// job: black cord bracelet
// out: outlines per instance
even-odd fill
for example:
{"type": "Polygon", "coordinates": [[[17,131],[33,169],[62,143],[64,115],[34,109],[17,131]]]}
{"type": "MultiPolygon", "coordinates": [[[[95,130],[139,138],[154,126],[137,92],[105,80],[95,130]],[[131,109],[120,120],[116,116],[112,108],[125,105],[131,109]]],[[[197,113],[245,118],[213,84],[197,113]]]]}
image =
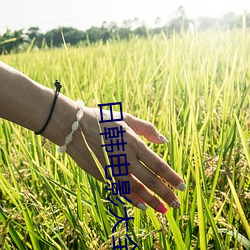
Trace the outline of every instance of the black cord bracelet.
{"type": "Polygon", "coordinates": [[[38,135],[42,133],[46,128],[49,123],[50,120],[54,110],[56,103],[60,90],[62,87],[61,83],[57,80],[56,79],[55,84],[56,89],[54,98],[50,112],[47,120],[43,127],[39,132],[35,132],[36,135],[38,135]]]}

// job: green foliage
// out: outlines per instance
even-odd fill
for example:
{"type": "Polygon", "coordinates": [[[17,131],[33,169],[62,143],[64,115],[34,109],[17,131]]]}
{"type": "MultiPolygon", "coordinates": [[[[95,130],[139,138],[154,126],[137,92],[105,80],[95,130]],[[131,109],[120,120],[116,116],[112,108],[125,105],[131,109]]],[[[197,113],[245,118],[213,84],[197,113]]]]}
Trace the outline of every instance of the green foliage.
{"type": "Polygon", "coordinates": [[[0,54],[5,53],[9,53],[10,51],[14,52],[18,52],[19,50],[23,48],[27,48],[27,47],[29,40],[28,36],[22,31],[24,30],[19,30],[12,32],[8,29],[3,36],[0,36],[0,54]]]}
{"type": "MultiPolygon", "coordinates": [[[[234,12],[229,12],[219,19],[206,17],[202,17],[197,20],[191,20],[186,17],[184,8],[180,6],[176,14],[176,17],[171,20],[164,26],[152,28],[147,28],[144,23],[136,18],[133,20],[124,20],[122,27],[118,27],[114,21],[108,24],[104,21],[102,27],[92,27],[84,32],[71,27],[59,27],[51,30],[45,33],[41,33],[38,27],[30,27],[27,32],[20,30],[12,32],[8,29],[0,38],[0,54],[23,51],[38,48],[48,48],[63,47],[62,32],[68,47],[69,46],[79,46],[92,44],[102,42],[105,44],[107,41],[120,40],[127,40],[133,37],[147,37],[148,35],[165,34],[165,36],[170,36],[174,34],[190,30],[194,34],[196,30],[221,29],[229,29],[240,28],[244,26],[250,27],[250,14],[245,13],[245,23],[244,25],[242,16],[237,16],[234,12]]],[[[156,17],[156,21],[160,21],[156,17]]]]}
{"type": "Polygon", "coordinates": [[[45,39],[47,43],[48,44],[49,44],[53,47],[60,47],[62,44],[62,33],[63,33],[65,40],[71,45],[75,45],[79,43],[81,41],[86,40],[86,35],[85,33],[71,27],[63,27],[55,29],[54,29],[50,31],[45,34],[45,39]]]}
{"type": "MultiPolygon", "coordinates": [[[[75,100],[82,95],[87,106],[97,107],[99,103],[121,101],[125,111],[154,123],[160,132],[168,137],[169,141],[168,145],[156,145],[148,143],[149,147],[163,158],[176,171],[185,179],[187,190],[183,193],[175,191],[182,203],[179,212],[171,209],[164,216],[149,209],[145,213],[128,205],[129,214],[135,217],[130,232],[131,238],[136,239],[141,249],[149,250],[162,249],[172,250],[195,249],[241,249],[249,246],[250,194],[249,163],[250,117],[250,34],[244,31],[208,31],[192,35],[185,33],[167,38],[163,33],[160,37],[147,35],[146,39],[134,37],[127,41],[99,43],[86,47],[63,50],[36,51],[2,56],[2,60],[23,72],[35,80],[53,88],[53,79],[58,79],[65,84],[64,93],[75,100]]],[[[39,136],[35,136],[32,132],[0,119],[0,249],[68,249],[99,250],[112,249],[112,236],[110,232],[117,220],[107,212],[109,207],[121,213],[106,200],[108,194],[103,185],[81,170],[67,155],[59,156],[55,146],[39,136]]],[[[116,232],[116,237],[126,235],[122,225],[116,232]]]]}

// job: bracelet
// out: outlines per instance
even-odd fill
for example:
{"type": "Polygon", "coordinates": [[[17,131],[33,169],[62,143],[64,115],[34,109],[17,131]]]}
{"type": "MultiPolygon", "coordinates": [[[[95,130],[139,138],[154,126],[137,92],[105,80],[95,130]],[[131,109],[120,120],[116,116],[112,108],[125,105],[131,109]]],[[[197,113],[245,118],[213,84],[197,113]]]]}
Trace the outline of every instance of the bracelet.
{"type": "Polygon", "coordinates": [[[73,135],[75,132],[79,127],[79,122],[83,116],[84,114],[83,107],[84,109],[84,102],[80,100],[77,100],[77,106],[79,109],[77,113],[76,114],[76,118],[77,120],[73,122],[71,127],[72,131],[65,137],[65,141],[63,146],[58,147],[57,151],[60,153],[62,153],[66,151],[67,149],[67,145],[72,142],[73,138],[73,135]]]}
{"type": "Polygon", "coordinates": [[[61,83],[57,80],[56,79],[55,84],[56,89],[54,98],[50,112],[48,118],[46,122],[40,131],[34,133],[37,135],[41,134],[46,128],[49,123],[50,120],[54,110],[56,103],[60,90],[62,87],[61,83]]]}

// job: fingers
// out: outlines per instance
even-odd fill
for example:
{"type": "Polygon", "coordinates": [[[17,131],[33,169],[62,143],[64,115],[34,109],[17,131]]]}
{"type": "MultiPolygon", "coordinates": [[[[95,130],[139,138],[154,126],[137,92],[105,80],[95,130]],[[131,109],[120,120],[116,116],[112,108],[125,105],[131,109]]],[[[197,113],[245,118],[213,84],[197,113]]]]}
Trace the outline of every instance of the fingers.
{"type": "Polygon", "coordinates": [[[129,194],[124,195],[126,196],[126,198],[130,200],[132,205],[142,210],[142,211],[146,211],[147,210],[147,206],[145,202],[146,201],[144,201],[134,193],[132,192],[129,194]]]}
{"type": "Polygon", "coordinates": [[[124,196],[130,200],[131,200],[132,205],[137,206],[135,207],[139,208],[144,211],[147,209],[147,204],[155,210],[164,214],[167,212],[167,207],[166,209],[165,205],[160,201],[161,200],[151,193],[149,189],[134,176],[130,174],[126,177],[123,177],[119,176],[119,180],[124,180],[129,181],[131,193],[124,196]]]}
{"type": "MultiPolygon", "coordinates": [[[[171,185],[177,189],[184,191],[185,189],[185,185],[183,179],[158,156],[157,154],[152,151],[141,141],[139,144],[140,147],[137,152],[137,157],[157,175],[162,177],[171,185]]],[[[154,143],[161,143],[168,142],[166,138],[158,132],[153,124],[149,122],[135,117],[129,114],[125,114],[125,121],[137,134],[142,135],[150,141],[154,143]]]]}
{"type": "MultiPolygon", "coordinates": [[[[164,182],[157,176],[154,173],[144,166],[138,161],[139,162],[130,163],[134,165],[133,169],[131,171],[136,178],[143,183],[146,187],[154,192],[170,206],[175,208],[179,208],[180,204],[178,200],[178,198],[175,194],[170,188],[166,186],[164,182]],[[176,202],[179,203],[178,207],[174,206],[176,202]]],[[[141,185],[137,184],[134,188],[133,186],[133,191],[136,195],[140,196],[143,200],[155,209],[158,204],[156,204],[156,200],[151,200],[151,195],[149,196],[147,191],[146,193],[145,189],[141,185]]]]}
{"type": "Polygon", "coordinates": [[[140,145],[140,149],[137,152],[137,156],[139,160],[140,160],[153,171],[156,175],[161,177],[167,181],[170,185],[177,189],[181,191],[184,191],[186,187],[184,183],[184,181],[172,168],[155,153],[151,150],[142,142],[140,145]]]}
{"type": "Polygon", "coordinates": [[[167,140],[163,135],[159,134],[159,133],[155,127],[151,122],[140,119],[133,116],[129,114],[126,114],[124,119],[128,126],[133,129],[136,134],[144,136],[146,139],[153,143],[157,143],[158,144],[167,142],[167,140]]]}
{"type": "MultiPolygon", "coordinates": [[[[185,188],[183,184],[184,182],[182,178],[160,158],[157,154],[151,151],[143,142],[139,143],[140,148],[138,150],[137,155],[138,159],[142,161],[147,166],[156,174],[164,178],[169,184],[178,189],[183,191],[185,188]]],[[[125,117],[126,122],[138,135],[142,135],[150,141],[154,143],[163,143],[168,141],[163,135],[160,135],[153,124],[149,122],[135,117],[127,113],[125,117]]]]}
{"type": "Polygon", "coordinates": [[[119,176],[119,180],[124,180],[129,181],[130,185],[131,194],[125,196],[133,201],[132,204],[138,207],[138,204],[143,200],[147,204],[157,211],[165,214],[167,210],[164,204],[160,200],[159,198],[152,194],[150,190],[154,192],[170,206],[176,209],[180,208],[180,203],[177,197],[172,190],[165,185],[162,180],[149,170],[142,165],[139,161],[131,163],[132,167],[129,175],[125,176],[119,176]]]}
{"type": "MultiPolygon", "coordinates": [[[[142,206],[145,210],[145,203],[147,204],[157,211],[164,214],[167,210],[165,206],[161,201],[160,198],[166,202],[169,206],[176,209],[180,208],[180,203],[177,196],[175,194],[171,189],[167,187],[165,183],[156,175],[158,175],[166,180],[173,186],[183,191],[185,189],[185,185],[183,179],[176,173],[159,157],[149,149],[146,146],[144,142],[137,144],[137,159],[135,155],[131,157],[129,168],[128,166],[129,174],[127,175],[117,177],[119,172],[117,168],[114,171],[116,178],[122,181],[129,181],[130,186],[131,194],[126,194],[126,197],[131,200],[133,205],[140,208],[142,206]],[[150,189],[159,196],[159,198],[151,193],[150,189]],[[148,166],[146,168],[138,159],[148,166]]],[[[131,152],[130,156],[133,154],[131,152]]]]}

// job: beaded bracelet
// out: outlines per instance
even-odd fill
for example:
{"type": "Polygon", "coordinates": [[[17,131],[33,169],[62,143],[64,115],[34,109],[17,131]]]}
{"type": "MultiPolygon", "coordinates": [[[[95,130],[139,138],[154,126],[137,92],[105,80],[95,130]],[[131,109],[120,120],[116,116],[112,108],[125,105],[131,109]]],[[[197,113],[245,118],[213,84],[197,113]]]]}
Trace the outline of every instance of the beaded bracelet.
{"type": "Polygon", "coordinates": [[[71,143],[73,139],[73,135],[75,132],[79,127],[79,122],[83,116],[84,114],[83,107],[84,109],[84,102],[80,100],[77,100],[77,106],[79,109],[77,113],[76,114],[76,118],[77,120],[73,122],[71,127],[72,131],[65,137],[65,141],[63,146],[58,147],[57,151],[60,153],[62,153],[66,151],[67,149],[67,145],[71,143]]]}

